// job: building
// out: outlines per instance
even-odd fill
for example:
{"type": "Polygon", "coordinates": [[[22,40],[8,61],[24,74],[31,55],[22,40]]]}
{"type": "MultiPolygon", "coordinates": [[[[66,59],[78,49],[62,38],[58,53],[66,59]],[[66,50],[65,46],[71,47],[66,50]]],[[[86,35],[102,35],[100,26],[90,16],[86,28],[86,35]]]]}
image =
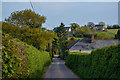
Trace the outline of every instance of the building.
{"type": "Polygon", "coordinates": [[[95,24],[94,25],[91,21],[91,24],[89,21],[89,25],[86,25],[91,28],[92,28],[92,27],[96,29],[97,30],[105,31],[106,30],[105,25],[95,24]]]}
{"type": "Polygon", "coordinates": [[[71,32],[71,27],[65,27],[65,28],[67,32],[71,32]]]}
{"type": "Polygon", "coordinates": [[[74,43],[68,47],[70,53],[71,52],[76,52],[87,53],[91,53],[92,50],[97,49],[103,47],[110,46],[115,44],[119,44],[120,42],[119,40],[94,40],[94,36],[93,35],[91,39],[80,39],[78,40],[74,43]]]}
{"type": "Polygon", "coordinates": [[[95,25],[95,29],[98,30],[100,30],[105,31],[106,29],[104,25],[95,25]]]}
{"type": "Polygon", "coordinates": [[[120,26],[120,0],[118,3],[118,23],[120,26]]]}
{"type": "MultiPolygon", "coordinates": [[[[71,27],[65,27],[65,28],[67,32],[71,32],[71,30],[72,32],[71,27]]],[[[56,26],[53,30],[55,33],[55,31],[57,28],[56,26]]]]}

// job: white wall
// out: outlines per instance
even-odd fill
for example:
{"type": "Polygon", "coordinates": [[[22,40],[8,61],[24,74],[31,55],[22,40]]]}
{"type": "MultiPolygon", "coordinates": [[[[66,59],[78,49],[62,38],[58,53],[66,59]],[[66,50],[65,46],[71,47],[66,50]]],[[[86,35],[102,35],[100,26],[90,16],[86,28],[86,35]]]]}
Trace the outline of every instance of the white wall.
{"type": "Polygon", "coordinates": [[[76,52],[87,53],[91,53],[93,51],[91,50],[80,50],[82,51],[78,50],[75,50],[69,49],[69,52],[76,52]]]}

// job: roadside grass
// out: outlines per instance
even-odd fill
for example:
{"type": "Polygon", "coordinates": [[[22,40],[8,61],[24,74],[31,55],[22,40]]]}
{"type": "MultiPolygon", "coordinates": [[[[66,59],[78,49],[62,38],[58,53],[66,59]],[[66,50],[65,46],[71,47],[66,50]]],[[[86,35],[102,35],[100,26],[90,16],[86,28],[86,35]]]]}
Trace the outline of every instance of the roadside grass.
{"type": "Polygon", "coordinates": [[[76,52],[72,52],[69,54],[73,54],[84,55],[89,55],[91,53],[86,53],[76,52]]]}

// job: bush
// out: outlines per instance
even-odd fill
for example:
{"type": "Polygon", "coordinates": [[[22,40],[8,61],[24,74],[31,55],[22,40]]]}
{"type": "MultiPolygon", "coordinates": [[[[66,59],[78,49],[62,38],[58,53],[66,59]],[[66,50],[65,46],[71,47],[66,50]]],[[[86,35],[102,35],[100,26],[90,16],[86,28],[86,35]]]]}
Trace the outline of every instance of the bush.
{"type": "Polygon", "coordinates": [[[26,47],[28,57],[29,61],[30,69],[30,73],[29,78],[33,78],[36,79],[37,78],[38,79],[42,77],[44,72],[44,67],[49,65],[50,63],[51,65],[51,60],[48,52],[42,51],[37,50],[35,47],[27,45],[28,44],[24,44],[26,47]]]}
{"type": "Polygon", "coordinates": [[[119,77],[120,71],[120,66],[119,62],[120,56],[120,44],[116,45],[113,45],[108,47],[102,48],[97,49],[92,51],[93,52],[89,55],[74,54],[70,54],[67,58],[66,63],[67,66],[71,69],[79,76],[84,79],[90,78],[94,80],[95,79],[101,78],[104,79],[120,79],[120,75],[119,77]]]}
{"type": "Polygon", "coordinates": [[[23,78],[21,79],[31,78],[40,79],[42,76],[44,71],[44,67],[50,65],[48,64],[52,64],[51,63],[50,57],[48,52],[42,51],[37,50],[36,48],[25,43],[20,41],[21,40],[15,39],[14,39],[8,35],[4,34],[3,33],[2,38],[3,43],[2,49],[3,47],[2,52],[2,56],[3,60],[2,67],[2,78],[4,79],[9,78],[14,79],[23,78]]]}
{"type": "Polygon", "coordinates": [[[28,65],[29,63],[26,52],[25,47],[25,46],[20,43],[18,43],[14,40],[9,35],[3,34],[2,37],[2,60],[3,58],[2,67],[2,78],[12,78],[10,77],[15,78],[24,78],[22,77],[26,78],[28,76],[29,72],[28,73],[29,67],[28,65]]]}
{"type": "Polygon", "coordinates": [[[52,43],[52,42],[57,36],[55,33],[47,31],[45,32],[44,33],[41,29],[37,28],[28,28],[28,26],[21,27],[15,26],[14,25],[3,22],[2,27],[3,33],[4,33],[8,34],[14,38],[17,38],[24,42],[26,42],[26,43],[35,47],[38,49],[45,50],[46,49],[48,44],[51,43],[52,43]]]}
{"type": "Polygon", "coordinates": [[[115,36],[115,38],[120,40],[120,28],[115,36]]]}

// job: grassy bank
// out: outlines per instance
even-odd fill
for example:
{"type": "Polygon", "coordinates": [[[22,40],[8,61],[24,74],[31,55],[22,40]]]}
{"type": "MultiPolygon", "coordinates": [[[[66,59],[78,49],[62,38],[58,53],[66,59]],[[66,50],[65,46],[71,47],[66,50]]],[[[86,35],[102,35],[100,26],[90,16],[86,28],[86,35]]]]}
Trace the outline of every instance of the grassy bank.
{"type": "Polygon", "coordinates": [[[92,52],[92,53],[88,55],[83,55],[76,53],[78,54],[71,53],[73,54],[69,54],[68,58],[67,56],[66,64],[69,68],[81,78],[84,80],[93,79],[91,80],[98,79],[120,79],[120,75],[119,77],[120,71],[120,67],[118,66],[120,66],[119,62],[120,56],[120,43],[119,45],[115,45],[108,47],[97,49],[93,51],[92,52]]]}

